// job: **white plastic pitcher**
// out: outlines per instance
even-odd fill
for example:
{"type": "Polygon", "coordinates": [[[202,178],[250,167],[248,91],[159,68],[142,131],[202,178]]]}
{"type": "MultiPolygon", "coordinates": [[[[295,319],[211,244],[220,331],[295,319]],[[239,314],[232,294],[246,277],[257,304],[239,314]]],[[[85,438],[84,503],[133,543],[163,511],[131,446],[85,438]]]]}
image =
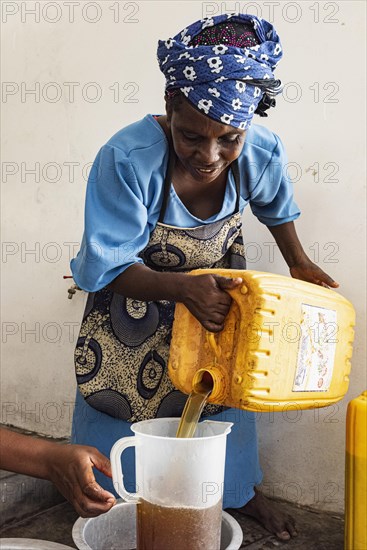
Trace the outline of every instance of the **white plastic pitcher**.
{"type": "Polygon", "coordinates": [[[139,422],[130,426],[135,436],[122,438],[115,443],[111,451],[111,462],[113,481],[116,492],[127,501],[138,502],[138,511],[137,548],[152,550],[175,546],[175,550],[211,548],[213,550],[219,549],[226,445],[226,438],[233,424],[228,422],[206,421],[199,423],[193,438],[175,438],[180,418],[162,418],[139,422]],[[129,446],[135,446],[136,474],[136,493],[128,493],[124,486],[121,459],[122,452],[129,446]]]}

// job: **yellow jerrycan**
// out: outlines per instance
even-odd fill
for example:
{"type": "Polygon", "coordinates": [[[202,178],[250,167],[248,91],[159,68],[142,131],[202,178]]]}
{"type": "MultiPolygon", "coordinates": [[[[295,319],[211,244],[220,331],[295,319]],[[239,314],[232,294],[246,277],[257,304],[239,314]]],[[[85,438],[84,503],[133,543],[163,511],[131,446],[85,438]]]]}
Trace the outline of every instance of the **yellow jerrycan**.
{"type": "Polygon", "coordinates": [[[347,411],[346,434],[346,459],[345,482],[345,550],[367,550],[367,390],[358,397],[354,399],[349,403],[347,411]]]}
{"type": "Polygon", "coordinates": [[[355,321],[355,314],[352,304],[333,290],[292,278],[265,272],[228,269],[200,269],[190,272],[189,276],[211,273],[229,277],[241,277],[244,283],[229,293],[233,300],[222,331],[218,333],[210,333],[197,321],[182,303],[176,305],[168,365],[169,375],[175,387],[187,394],[209,383],[213,387],[208,402],[253,411],[282,411],[290,402],[300,409],[316,408],[329,405],[341,399],[348,389],[355,321]]]}

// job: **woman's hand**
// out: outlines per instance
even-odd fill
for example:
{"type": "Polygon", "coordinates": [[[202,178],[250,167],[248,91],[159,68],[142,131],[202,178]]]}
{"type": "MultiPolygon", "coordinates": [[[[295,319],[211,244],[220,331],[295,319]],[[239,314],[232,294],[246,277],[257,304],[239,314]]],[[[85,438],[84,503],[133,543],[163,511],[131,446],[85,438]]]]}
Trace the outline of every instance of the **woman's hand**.
{"type": "Polygon", "coordinates": [[[290,268],[290,273],[292,277],[298,279],[312,283],[322,286],[326,288],[338,288],[339,284],[335,281],[327,274],[320,268],[310,260],[308,259],[291,267],[290,268]]]}
{"type": "Polygon", "coordinates": [[[44,457],[46,464],[47,478],[53,482],[66,499],[70,502],[81,517],[94,517],[106,512],[114,505],[116,501],[113,495],[101,487],[96,481],[93,472],[93,466],[106,475],[111,477],[111,469],[109,460],[96,449],[88,446],[59,444],[52,444],[48,447],[44,457]]]}
{"type": "Polygon", "coordinates": [[[107,287],[113,291],[137,300],[150,301],[165,300],[183,303],[208,331],[219,332],[224,328],[224,321],[231,303],[231,298],[227,291],[235,288],[242,283],[242,278],[230,278],[217,275],[206,274],[192,276],[185,273],[171,273],[155,271],[142,264],[136,263],[129,267],[107,287]]]}
{"type": "Polygon", "coordinates": [[[291,276],[298,279],[319,285],[328,288],[338,288],[339,284],[309,259],[302,246],[298,238],[294,224],[294,222],[286,222],[286,223],[274,226],[268,228],[276,241],[283,256],[290,269],[291,276]]]}
{"type": "Polygon", "coordinates": [[[183,298],[180,300],[207,330],[213,332],[220,332],[224,327],[224,321],[230,307],[232,299],[227,291],[235,288],[243,283],[241,278],[230,278],[217,275],[204,274],[195,276],[185,276],[185,287],[182,292],[183,298]]]}

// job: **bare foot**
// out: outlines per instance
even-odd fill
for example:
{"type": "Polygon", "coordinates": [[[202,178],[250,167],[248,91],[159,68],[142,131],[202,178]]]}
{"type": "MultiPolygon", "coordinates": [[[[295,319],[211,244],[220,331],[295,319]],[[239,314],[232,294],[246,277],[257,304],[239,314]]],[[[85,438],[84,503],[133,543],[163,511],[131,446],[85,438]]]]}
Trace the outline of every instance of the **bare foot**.
{"type": "Polygon", "coordinates": [[[281,540],[286,541],[298,534],[296,530],[294,518],[278,509],[276,503],[271,501],[255,488],[255,496],[243,507],[237,510],[244,514],[254,518],[266,529],[277,536],[281,540]]]}

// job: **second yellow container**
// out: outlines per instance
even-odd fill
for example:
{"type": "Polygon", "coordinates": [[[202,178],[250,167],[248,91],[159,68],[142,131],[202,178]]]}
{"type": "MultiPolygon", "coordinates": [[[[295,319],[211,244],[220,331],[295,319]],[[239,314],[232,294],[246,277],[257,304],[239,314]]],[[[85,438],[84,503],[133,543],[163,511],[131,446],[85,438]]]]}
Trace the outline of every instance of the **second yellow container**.
{"type": "Polygon", "coordinates": [[[345,550],[367,550],[367,390],[358,397],[354,399],[349,403],[347,411],[346,432],[346,457],[345,480],[345,550]]]}
{"type": "Polygon", "coordinates": [[[168,369],[172,381],[177,388],[188,394],[210,376],[213,388],[208,402],[255,411],[281,410],[290,402],[303,409],[327,406],[341,399],[348,389],[355,321],[355,314],[352,304],[336,292],[316,285],[291,278],[269,273],[244,270],[205,269],[192,271],[189,276],[211,273],[231,277],[242,277],[244,284],[230,292],[233,300],[222,332],[214,334],[205,330],[182,303],[176,305],[168,369]]]}

